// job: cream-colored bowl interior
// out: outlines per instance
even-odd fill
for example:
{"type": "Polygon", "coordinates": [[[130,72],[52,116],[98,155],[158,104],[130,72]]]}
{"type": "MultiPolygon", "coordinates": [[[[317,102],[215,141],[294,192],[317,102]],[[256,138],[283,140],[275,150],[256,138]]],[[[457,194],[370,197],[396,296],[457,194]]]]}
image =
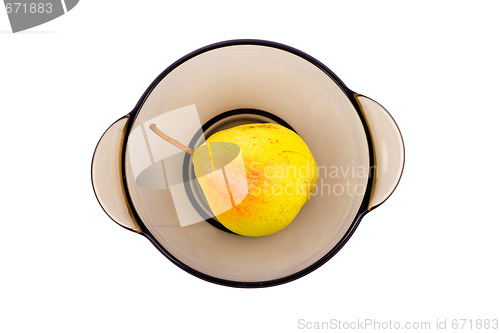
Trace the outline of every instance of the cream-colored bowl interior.
{"type": "MultiPolygon", "coordinates": [[[[169,253],[186,265],[198,271],[220,279],[243,282],[267,281],[286,277],[312,265],[329,252],[345,234],[355,219],[365,193],[368,179],[369,157],[367,139],[359,115],[345,94],[333,80],[318,67],[301,57],[277,48],[255,45],[235,45],[214,49],[200,54],[184,62],[163,78],[146,99],[132,125],[126,148],[126,183],[135,209],[148,230],[169,253]],[[174,205],[173,193],[169,186],[165,168],[141,182],[137,170],[165,166],[153,153],[159,143],[146,134],[150,120],[175,111],[191,110],[196,110],[201,125],[225,111],[244,108],[258,109],[274,114],[288,123],[303,139],[309,147],[319,167],[319,174],[316,192],[288,227],[272,235],[254,238],[235,235],[220,230],[204,221],[182,227],[174,205]],[[155,182],[165,185],[155,187],[155,182]]],[[[180,119],[178,123],[169,123],[175,133],[169,133],[187,146],[200,125],[187,125],[180,119]]]]}

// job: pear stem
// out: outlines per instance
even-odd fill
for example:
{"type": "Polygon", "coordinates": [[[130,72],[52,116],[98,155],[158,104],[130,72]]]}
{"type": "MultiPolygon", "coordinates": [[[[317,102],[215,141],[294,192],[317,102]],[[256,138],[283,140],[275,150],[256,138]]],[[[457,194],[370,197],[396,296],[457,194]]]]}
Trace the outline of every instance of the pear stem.
{"type": "Polygon", "coordinates": [[[193,149],[183,144],[169,136],[160,130],[156,125],[157,124],[150,124],[149,128],[156,134],[163,139],[177,147],[182,150],[191,155],[193,155],[194,151],[193,149]]]}

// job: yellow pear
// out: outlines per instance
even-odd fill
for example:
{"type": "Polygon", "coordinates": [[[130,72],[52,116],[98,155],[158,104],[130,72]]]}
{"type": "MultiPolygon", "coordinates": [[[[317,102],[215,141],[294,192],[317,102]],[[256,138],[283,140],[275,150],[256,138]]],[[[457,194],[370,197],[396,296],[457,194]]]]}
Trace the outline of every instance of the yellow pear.
{"type": "Polygon", "coordinates": [[[317,180],[317,165],[307,145],[296,133],[280,125],[268,123],[259,123],[238,126],[218,132],[209,137],[204,144],[195,149],[193,155],[193,163],[196,176],[214,216],[228,229],[238,234],[246,236],[262,236],[274,233],[288,226],[311,196],[317,180]]]}

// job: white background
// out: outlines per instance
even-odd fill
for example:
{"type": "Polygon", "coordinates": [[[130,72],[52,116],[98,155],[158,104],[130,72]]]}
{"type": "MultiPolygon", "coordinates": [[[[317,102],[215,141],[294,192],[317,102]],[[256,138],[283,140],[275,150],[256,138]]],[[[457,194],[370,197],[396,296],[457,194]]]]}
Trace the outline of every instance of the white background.
{"type": "Polygon", "coordinates": [[[300,1],[98,1],[82,0],[71,12],[51,22],[22,33],[12,34],[5,11],[0,10],[0,146],[1,150],[0,281],[0,332],[195,332],[298,332],[300,318],[308,322],[372,318],[381,321],[434,321],[447,319],[449,329],[453,318],[500,319],[499,221],[499,146],[500,8],[497,1],[415,1],[300,1]],[[147,240],[114,224],[101,209],[94,196],[90,180],[90,165],[93,151],[101,134],[115,120],[130,111],[152,80],[172,62],[203,45],[234,38],[257,38],[281,42],[305,51],[330,67],[350,88],[378,101],[391,112],[401,129],[406,145],[406,166],[399,187],[387,202],[366,216],[351,240],[332,260],[306,277],[281,286],[264,289],[236,289],[210,284],[183,272],[159,253],[147,240]]]}

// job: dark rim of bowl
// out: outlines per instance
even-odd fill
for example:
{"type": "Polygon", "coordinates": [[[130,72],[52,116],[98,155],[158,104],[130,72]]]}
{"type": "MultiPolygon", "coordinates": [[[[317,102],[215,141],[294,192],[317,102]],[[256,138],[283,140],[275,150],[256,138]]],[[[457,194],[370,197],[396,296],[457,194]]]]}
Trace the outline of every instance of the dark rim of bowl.
{"type": "Polygon", "coordinates": [[[368,211],[368,205],[373,185],[373,179],[374,159],[373,146],[368,127],[356,98],[355,93],[346,86],[335,73],[322,63],[313,57],[295,48],[279,43],[265,40],[251,39],[235,39],[214,43],[198,49],[180,58],[162,72],[150,85],[143,94],[134,108],[129,114],[130,118],[124,135],[125,139],[122,148],[122,171],[125,193],[131,211],[141,230],[141,234],[147,238],[160,252],[176,265],[185,271],[203,280],[220,285],[241,288],[258,288],[275,286],[290,282],[306,275],[317,269],[329,260],[346,244],[358,226],[364,216],[368,211]],[[321,258],[309,266],[299,271],[284,277],[270,280],[249,282],[223,279],[211,276],[194,269],[176,258],[161,245],[151,233],[141,219],[132,202],[126,179],[125,166],[125,156],[128,136],[138,113],[145,101],[160,81],[176,68],[185,62],[201,54],[215,49],[238,45],[253,45],[270,47],[289,52],[306,60],[320,69],[336,83],[350,101],[357,112],[365,132],[368,145],[369,157],[369,171],[366,191],[357,214],[347,231],[335,246],[321,258]]]}

